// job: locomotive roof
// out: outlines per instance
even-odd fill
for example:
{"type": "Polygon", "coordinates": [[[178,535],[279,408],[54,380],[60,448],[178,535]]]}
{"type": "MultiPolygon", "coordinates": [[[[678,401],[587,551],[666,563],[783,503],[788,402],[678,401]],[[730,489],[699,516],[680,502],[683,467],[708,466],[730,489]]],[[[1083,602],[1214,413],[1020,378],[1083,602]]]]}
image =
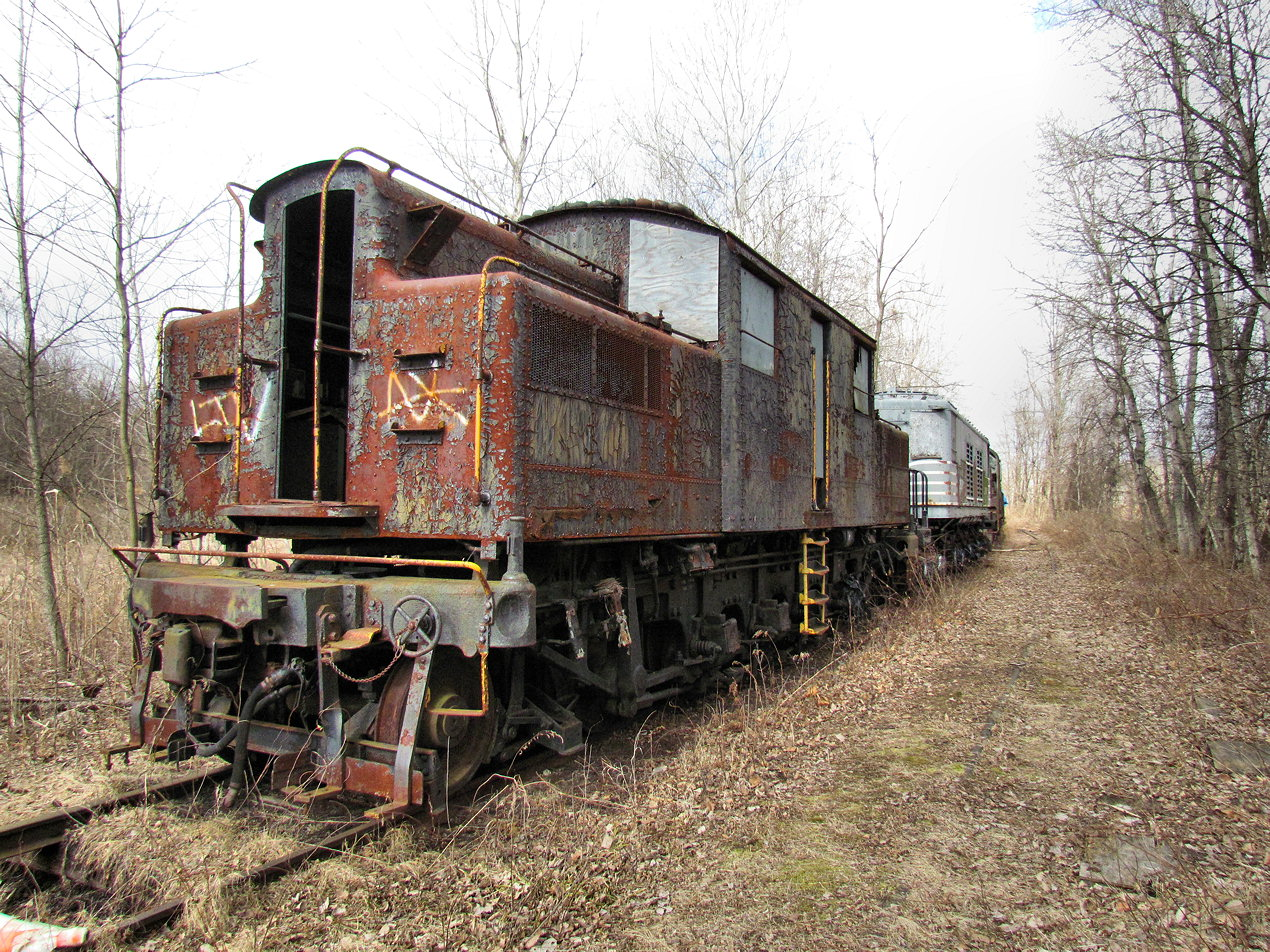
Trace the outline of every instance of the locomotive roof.
{"type": "Polygon", "coordinates": [[[883,404],[896,409],[926,411],[948,410],[956,416],[977,435],[987,441],[987,437],[963,414],[959,411],[949,398],[937,393],[921,390],[895,389],[875,393],[875,404],[880,412],[883,404]]]}
{"type": "Polygon", "coordinates": [[[898,407],[930,410],[939,409],[948,409],[956,411],[956,407],[946,396],[930,391],[911,389],[893,389],[880,392],[876,394],[876,399],[885,400],[898,407]]]}
{"type": "Polygon", "coordinates": [[[519,223],[529,224],[558,215],[576,212],[652,212],[682,219],[721,235],[733,250],[741,247],[757,265],[769,271],[774,279],[778,276],[824,308],[843,319],[850,327],[854,336],[876,348],[876,339],[840,310],[807,288],[737,235],[703,218],[689,207],[678,203],[646,198],[621,198],[592,201],[567,202],[519,218],[519,223]]]}
{"type": "Polygon", "coordinates": [[[619,211],[640,210],[661,212],[683,218],[695,222],[709,225],[694,210],[683,204],[661,200],[644,198],[618,198],[600,200],[567,202],[536,211],[522,217],[520,222],[530,222],[536,219],[560,213],[582,210],[612,210],[619,211]]]}
{"type": "MultiPolygon", "coordinates": [[[[289,182],[309,175],[315,172],[330,170],[336,162],[332,158],[308,163],[295,167],[271,178],[257,188],[250,199],[249,212],[254,220],[264,223],[268,197],[276,190],[289,182]]],[[[364,163],[353,160],[345,160],[339,164],[341,168],[369,168],[364,163]]]]}

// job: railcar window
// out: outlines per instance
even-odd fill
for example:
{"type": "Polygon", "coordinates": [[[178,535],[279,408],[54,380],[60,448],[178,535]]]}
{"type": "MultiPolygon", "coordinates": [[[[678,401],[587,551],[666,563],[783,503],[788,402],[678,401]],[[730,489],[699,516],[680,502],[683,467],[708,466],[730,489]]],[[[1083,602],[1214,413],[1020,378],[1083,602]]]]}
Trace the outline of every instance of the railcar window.
{"type": "Polygon", "coordinates": [[[776,295],[775,288],[762,279],[746,270],[741,271],[741,358],[744,365],[769,375],[775,375],[775,315],[776,295]]]}
{"type": "Polygon", "coordinates": [[[872,354],[871,350],[862,344],[857,344],[855,357],[853,377],[854,401],[856,411],[867,414],[871,413],[871,405],[870,401],[871,393],[872,354]]]}

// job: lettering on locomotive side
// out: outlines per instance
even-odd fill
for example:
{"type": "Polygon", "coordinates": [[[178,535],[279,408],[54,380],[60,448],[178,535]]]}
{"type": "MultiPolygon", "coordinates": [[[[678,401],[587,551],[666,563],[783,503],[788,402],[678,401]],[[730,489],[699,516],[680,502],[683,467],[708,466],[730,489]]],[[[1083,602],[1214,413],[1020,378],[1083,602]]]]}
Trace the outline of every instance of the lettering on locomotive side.
{"type": "Polygon", "coordinates": [[[471,402],[471,390],[466,387],[439,387],[437,371],[394,370],[385,379],[384,396],[378,401],[384,408],[380,413],[381,419],[387,418],[394,429],[414,429],[439,425],[454,427],[460,436],[469,422],[469,416],[455,405],[460,402],[471,402]]]}

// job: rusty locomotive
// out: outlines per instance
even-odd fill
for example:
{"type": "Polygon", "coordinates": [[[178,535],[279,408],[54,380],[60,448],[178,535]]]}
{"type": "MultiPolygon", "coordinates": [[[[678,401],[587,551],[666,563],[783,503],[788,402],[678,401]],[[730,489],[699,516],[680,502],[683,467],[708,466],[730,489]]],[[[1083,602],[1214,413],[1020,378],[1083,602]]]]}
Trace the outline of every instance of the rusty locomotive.
{"type": "Polygon", "coordinates": [[[221,754],[235,762],[226,800],[236,797],[252,765],[267,761],[273,782],[299,801],[347,791],[374,796],[385,813],[438,805],[483,764],[534,742],[563,753],[581,747],[586,710],[626,714],[712,682],[757,645],[825,635],[836,612],[863,602],[874,579],[902,575],[912,545],[906,435],[874,414],[873,339],[738,240],[677,205],[644,201],[564,206],[515,222],[461,209],[458,196],[364,150],[282,173],[252,193],[249,213],[262,224],[263,287],[256,302],[169,321],[161,349],[154,535],[123,552],[136,568],[129,596],[140,663],[129,746],[162,749],[172,759],[221,754]]]}

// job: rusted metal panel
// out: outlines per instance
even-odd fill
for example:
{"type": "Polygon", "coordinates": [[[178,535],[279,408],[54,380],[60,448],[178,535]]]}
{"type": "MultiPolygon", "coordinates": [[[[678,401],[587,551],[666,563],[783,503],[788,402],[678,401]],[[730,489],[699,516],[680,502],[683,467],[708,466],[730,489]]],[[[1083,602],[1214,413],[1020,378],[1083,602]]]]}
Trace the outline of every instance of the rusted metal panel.
{"type": "Polygon", "coordinates": [[[231,505],[221,507],[220,513],[229,517],[264,519],[278,518],[297,519],[374,520],[377,516],[376,506],[308,502],[280,501],[271,503],[247,505],[231,505]]]}
{"type": "Polygon", "coordinates": [[[718,361],[707,352],[621,316],[585,306],[550,288],[526,281],[524,303],[519,312],[523,352],[518,421],[525,504],[530,518],[526,536],[533,539],[684,535],[717,532],[719,516],[719,457],[717,439],[719,413],[718,361]]]}
{"type": "MultiPolygon", "coordinates": [[[[321,772],[323,782],[340,787],[347,792],[361,794],[391,801],[394,793],[393,770],[391,765],[344,755],[321,772]]],[[[411,770],[409,804],[420,805],[425,804],[426,777],[421,770],[411,770]]]]}
{"type": "MultiPolygon", "coordinates": [[[[478,579],[422,578],[405,574],[358,580],[351,576],[286,572],[152,560],[144,563],[134,588],[136,605],[151,617],[162,614],[212,618],[238,629],[252,621],[268,620],[256,628],[257,643],[317,647],[318,630],[313,621],[321,608],[333,614],[332,622],[340,632],[363,627],[382,628],[386,637],[400,636],[394,611],[400,603],[426,597],[436,611],[439,627],[438,644],[454,646],[470,657],[479,650],[480,629],[488,609],[491,613],[487,645],[494,648],[521,648],[535,643],[534,587],[524,576],[484,583],[478,579]]],[[[314,562],[338,558],[333,556],[308,556],[314,562]]]]}
{"type": "Polygon", "coordinates": [[[589,293],[614,299],[612,282],[487,221],[447,213],[444,239],[424,239],[442,204],[378,172],[350,162],[333,176],[330,187],[355,195],[343,500],[313,506],[298,500],[279,500],[278,463],[289,455],[279,436],[285,372],[280,365],[284,209],[318,190],[324,170],[298,170],[274,180],[252,204],[266,221],[262,298],[246,310],[242,434],[235,433],[237,391],[224,386],[233,376],[238,312],[230,311],[174,322],[168,337],[164,442],[162,529],[240,531],[296,537],[365,536],[500,540],[509,517],[529,516],[528,540],[668,536],[791,529],[810,524],[861,525],[892,521],[885,450],[886,439],[852,406],[851,375],[859,332],[732,238],[703,223],[651,207],[571,210],[547,215],[532,224],[548,237],[582,251],[621,276],[630,273],[631,231],[670,223],[718,244],[718,341],[708,351],[523,273],[497,255],[521,260],[589,293]],[[772,375],[742,364],[740,282],[747,267],[777,288],[772,375]],[[826,319],[834,384],[828,411],[828,505],[815,509],[815,408],[809,327],[826,319]],[[424,240],[428,254],[404,260],[424,240]]]}
{"type": "Polygon", "coordinates": [[[149,617],[165,614],[180,616],[194,616],[215,618],[240,629],[250,622],[263,619],[266,615],[266,593],[262,586],[213,577],[212,578],[158,579],[137,578],[133,587],[134,604],[149,617]]]}
{"type": "Polygon", "coordinates": [[[200,380],[233,378],[237,311],[201,315],[174,322],[168,327],[160,411],[161,445],[157,513],[161,526],[190,525],[218,527],[215,508],[233,481],[232,443],[237,412],[237,393],[231,389],[200,387],[200,380]]]}
{"type": "Polygon", "coordinates": [[[377,273],[369,306],[354,319],[353,343],[371,353],[354,371],[350,388],[348,481],[360,501],[380,506],[382,532],[390,534],[451,535],[478,539],[491,533],[493,516],[481,510],[473,481],[477,370],[476,357],[479,278],[402,280],[386,269],[377,273]]]}

